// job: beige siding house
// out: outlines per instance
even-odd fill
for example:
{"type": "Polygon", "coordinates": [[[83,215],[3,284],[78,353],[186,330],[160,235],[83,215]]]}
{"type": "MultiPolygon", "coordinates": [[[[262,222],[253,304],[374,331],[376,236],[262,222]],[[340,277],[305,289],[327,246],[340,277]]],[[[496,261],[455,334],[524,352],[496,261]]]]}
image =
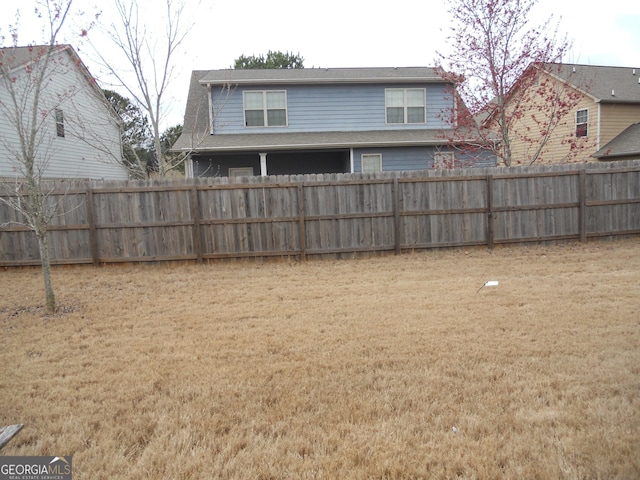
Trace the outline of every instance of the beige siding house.
{"type": "MultiPolygon", "coordinates": [[[[517,106],[522,113],[513,117],[512,134],[512,165],[542,164],[595,161],[608,159],[602,153],[603,148],[633,124],[640,123],[640,68],[596,66],[573,64],[537,64],[529,67],[525,74],[528,78],[526,95],[511,95],[507,100],[507,110],[514,107],[508,103],[512,97],[523,103],[517,106]],[[546,137],[546,142],[540,142],[546,137]]],[[[496,127],[490,117],[484,124],[490,129],[496,127]]],[[[626,140],[626,152],[630,148],[626,140]]],[[[640,151],[640,141],[636,150],[640,151]]]]}

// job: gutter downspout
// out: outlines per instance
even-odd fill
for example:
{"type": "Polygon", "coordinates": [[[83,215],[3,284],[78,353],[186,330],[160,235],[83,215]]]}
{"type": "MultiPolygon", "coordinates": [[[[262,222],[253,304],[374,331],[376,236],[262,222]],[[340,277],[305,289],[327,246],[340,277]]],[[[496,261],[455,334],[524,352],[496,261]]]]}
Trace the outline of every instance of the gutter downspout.
{"type": "Polygon", "coordinates": [[[597,139],[596,144],[597,142],[596,148],[596,152],[600,150],[601,146],[601,107],[602,103],[598,102],[598,109],[597,130],[597,139]]]}

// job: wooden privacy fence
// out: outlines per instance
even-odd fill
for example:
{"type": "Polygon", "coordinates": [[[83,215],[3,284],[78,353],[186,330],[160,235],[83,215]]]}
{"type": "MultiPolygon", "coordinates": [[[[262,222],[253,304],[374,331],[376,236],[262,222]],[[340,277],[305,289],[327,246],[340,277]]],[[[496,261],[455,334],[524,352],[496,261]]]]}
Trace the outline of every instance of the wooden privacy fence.
{"type": "MultiPolygon", "coordinates": [[[[434,248],[529,242],[574,240],[640,233],[640,161],[619,163],[503,169],[499,168],[371,174],[314,175],[277,177],[195,179],[178,181],[55,183],[47,201],[59,203],[59,214],[53,218],[48,232],[52,264],[132,262],[258,257],[284,257],[337,256],[434,248]]],[[[23,220],[15,210],[0,202],[0,267],[38,264],[39,256],[35,235],[19,223],[23,220]]],[[[8,199],[12,194],[5,188],[0,195],[8,199]]]]}

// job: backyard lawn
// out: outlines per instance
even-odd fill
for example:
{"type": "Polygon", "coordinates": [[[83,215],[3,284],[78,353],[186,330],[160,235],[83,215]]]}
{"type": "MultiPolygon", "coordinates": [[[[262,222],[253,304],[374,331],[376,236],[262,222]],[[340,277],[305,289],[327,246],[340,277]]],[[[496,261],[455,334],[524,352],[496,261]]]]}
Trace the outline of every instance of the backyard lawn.
{"type": "Polygon", "coordinates": [[[36,268],[0,270],[0,426],[22,422],[24,429],[0,451],[2,455],[73,455],[73,479],[496,479],[640,479],[640,237],[617,241],[551,246],[435,250],[398,256],[347,260],[213,263],[54,268],[54,283],[60,309],[56,315],[44,316],[41,272],[36,268]]]}

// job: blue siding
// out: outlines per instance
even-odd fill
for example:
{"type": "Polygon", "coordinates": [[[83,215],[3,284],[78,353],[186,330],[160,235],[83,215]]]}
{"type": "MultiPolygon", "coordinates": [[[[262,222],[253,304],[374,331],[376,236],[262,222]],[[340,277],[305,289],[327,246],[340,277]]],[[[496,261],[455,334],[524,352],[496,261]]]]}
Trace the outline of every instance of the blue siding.
{"type": "Polygon", "coordinates": [[[455,152],[456,162],[456,167],[460,167],[464,168],[469,167],[475,167],[479,168],[488,167],[497,167],[497,160],[494,153],[486,149],[473,152],[469,151],[463,153],[459,152],[455,152]]]}
{"type": "MultiPolygon", "coordinates": [[[[434,168],[434,154],[439,151],[452,151],[441,147],[398,147],[396,148],[374,148],[354,149],[353,158],[353,163],[354,173],[358,173],[362,171],[361,155],[365,154],[382,154],[382,167],[383,171],[402,171],[425,170],[434,168]]],[[[496,162],[495,155],[488,151],[466,152],[454,151],[455,163],[455,167],[461,168],[472,167],[491,167],[496,166],[496,162]]]]}
{"type": "MultiPolygon", "coordinates": [[[[287,90],[288,123],[287,127],[244,127],[243,102],[243,90],[260,90],[260,87],[233,89],[230,95],[220,95],[220,88],[213,91],[214,130],[216,134],[259,133],[283,133],[329,131],[351,131],[417,129],[437,129],[445,127],[453,102],[450,87],[444,84],[425,84],[427,95],[427,115],[426,124],[385,125],[385,85],[301,85],[273,86],[264,89],[275,90],[287,90]]],[[[388,85],[394,88],[415,88],[421,85],[388,85]]]]}

